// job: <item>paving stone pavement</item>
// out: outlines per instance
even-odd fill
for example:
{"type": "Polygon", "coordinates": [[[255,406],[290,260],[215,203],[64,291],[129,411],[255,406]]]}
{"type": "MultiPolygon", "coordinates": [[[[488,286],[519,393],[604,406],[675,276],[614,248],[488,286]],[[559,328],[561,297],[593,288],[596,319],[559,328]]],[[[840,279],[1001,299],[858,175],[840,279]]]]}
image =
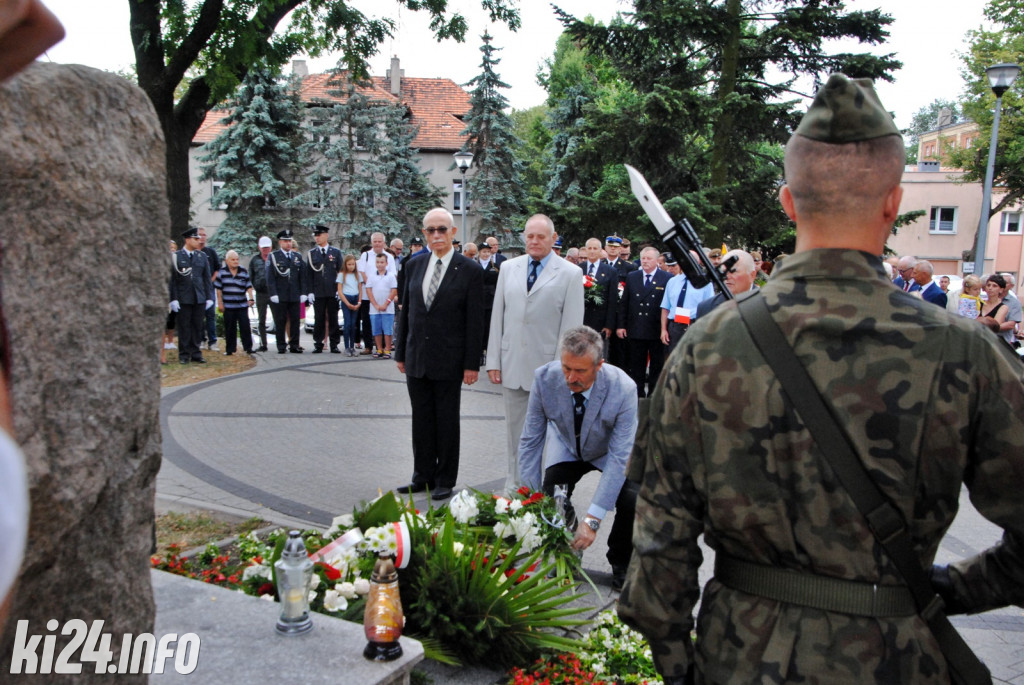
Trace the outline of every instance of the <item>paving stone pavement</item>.
{"type": "MultiPolygon", "coordinates": [[[[356,504],[409,481],[412,470],[410,405],[403,378],[393,360],[311,353],[311,339],[303,333],[304,355],[260,353],[254,370],[188,386],[164,389],[161,406],[164,458],[156,483],[159,509],[204,508],[244,517],[258,516],[282,525],[325,527],[335,515],[350,511],[356,504]]],[[[503,483],[505,470],[503,405],[500,390],[481,373],[481,382],[463,389],[459,480],[457,486],[497,492],[503,483]]],[[[975,616],[955,617],[951,620],[994,673],[995,682],[1024,685],[1024,609],[1013,607],[975,616]]],[[[974,511],[965,491],[961,498],[961,511],[943,542],[937,561],[948,562],[969,556],[997,542],[1001,531],[974,511]]],[[[608,588],[611,570],[605,559],[608,526],[603,526],[596,542],[584,555],[584,566],[602,590],[602,598],[589,604],[604,606],[615,597],[608,588]]],[[[491,682],[486,675],[438,670],[434,674],[436,683],[491,682]]],[[[573,499],[580,503],[588,503],[600,476],[594,472],[582,480],[573,499]]],[[[700,573],[702,584],[709,578],[714,554],[704,546],[705,560],[700,573]]],[[[417,506],[425,509],[429,501],[417,494],[417,506]]]]}

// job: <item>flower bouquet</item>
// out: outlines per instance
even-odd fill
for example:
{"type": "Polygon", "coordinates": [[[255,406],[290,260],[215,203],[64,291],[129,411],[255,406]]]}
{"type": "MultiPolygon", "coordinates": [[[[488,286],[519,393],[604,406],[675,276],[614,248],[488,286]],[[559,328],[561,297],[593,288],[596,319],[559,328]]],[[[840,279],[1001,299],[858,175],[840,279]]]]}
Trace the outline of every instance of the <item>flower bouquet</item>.
{"type": "Polygon", "coordinates": [[[601,286],[593,277],[588,274],[583,274],[584,298],[585,303],[597,306],[604,304],[604,296],[601,291],[601,286]]]}
{"type": "MultiPolygon", "coordinates": [[[[568,532],[547,523],[554,520],[552,500],[524,489],[509,499],[467,491],[460,492],[448,505],[422,514],[390,492],[333,520],[328,530],[303,530],[302,537],[315,567],[309,590],[310,609],[361,623],[373,567],[379,554],[394,555],[406,622],[405,633],[422,641],[429,658],[449,663],[522,664],[545,652],[577,649],[578,643],[555,632],[586,623],[569,617],[587,608],[564,608],[573,598],[572,573],[579,569],[579,560],[569,546],[568,532]]],[[[278,529],[262,539],[254,533],[241,537],[228,555],[212,545],[195,559],[182,559],[176,550],[151,560],[153,567],[240,590],[268,600],[275,600],[274,562],[280,557],[288,532],[278,529]]]]}

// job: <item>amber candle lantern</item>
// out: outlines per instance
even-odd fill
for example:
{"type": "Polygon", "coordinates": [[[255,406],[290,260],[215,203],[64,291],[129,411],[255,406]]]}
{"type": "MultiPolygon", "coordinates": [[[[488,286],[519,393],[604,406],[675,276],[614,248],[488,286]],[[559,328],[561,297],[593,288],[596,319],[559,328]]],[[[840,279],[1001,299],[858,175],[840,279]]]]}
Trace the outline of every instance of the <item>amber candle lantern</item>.
{"type": "Polygon", "coordinates": [[[400,597],[397,571],[391,559],[381,556],[377,561],[371,577],[369,591],[364,616],[364,628],[368,643],[364,651],[364,658],[377,661],[390,661],[401,657],[403,652],[399,642],[404,624],[404,617],[400,597]]]}

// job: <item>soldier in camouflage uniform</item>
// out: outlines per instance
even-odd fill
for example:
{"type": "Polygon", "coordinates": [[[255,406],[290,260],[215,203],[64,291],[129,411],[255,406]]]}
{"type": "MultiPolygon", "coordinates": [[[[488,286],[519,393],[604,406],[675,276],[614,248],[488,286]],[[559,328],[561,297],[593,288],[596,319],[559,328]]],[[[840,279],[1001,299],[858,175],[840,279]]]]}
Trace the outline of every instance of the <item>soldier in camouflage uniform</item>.
{"type": "MultiPolygon", "coordinates": [[[[658,669],[669,683],[948,683],[945,657],[924,621],[913,610],[892,616],[839,613],[741,592],[713,578],[706,587],[692,643],[693,611],[698,599],[699,535],[715,551],[717,563],[734,559],[811,576],[897,587],[904,582],[780,389],[779,380],[755,347],[732,301],[694,323],[673,354],[653,395],[647,427],[642,426],[632,458],[643,471],[634,532],[634,553],[619,606],[619,616],[648,636],[658,669]]],[[[1024,391],[1019,362],[964,320],[896,289],[888,282],[879,257],[899,209],[904,144],[869,83],[836,75],[827,82],[787,146],[782,206],[797,225],[797,248],[761,290],[772,316],[852,441],[875,482],[904,515],[921,565],[930,569],[943,535],[955,517],[962,483],[980,513],[1004,529],[1003,542],[973,558],[933,570],[933,581],[952,612],[981,611],[1024,601],[1024,512],[1018,491],[1024,475],[1024,391]]]]}

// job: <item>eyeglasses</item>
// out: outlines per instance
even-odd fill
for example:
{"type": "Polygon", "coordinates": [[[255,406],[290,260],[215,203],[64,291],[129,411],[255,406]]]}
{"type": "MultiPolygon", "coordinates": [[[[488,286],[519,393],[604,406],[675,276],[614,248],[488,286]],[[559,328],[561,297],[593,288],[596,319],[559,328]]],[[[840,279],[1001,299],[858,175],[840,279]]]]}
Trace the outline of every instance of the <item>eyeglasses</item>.
{"type": "Polygon", "coordinates": [[[442,227],[427,227],[423,229],[425,233],[430,234],[445,234],[449,230],[448,227],[442,227]]]}

